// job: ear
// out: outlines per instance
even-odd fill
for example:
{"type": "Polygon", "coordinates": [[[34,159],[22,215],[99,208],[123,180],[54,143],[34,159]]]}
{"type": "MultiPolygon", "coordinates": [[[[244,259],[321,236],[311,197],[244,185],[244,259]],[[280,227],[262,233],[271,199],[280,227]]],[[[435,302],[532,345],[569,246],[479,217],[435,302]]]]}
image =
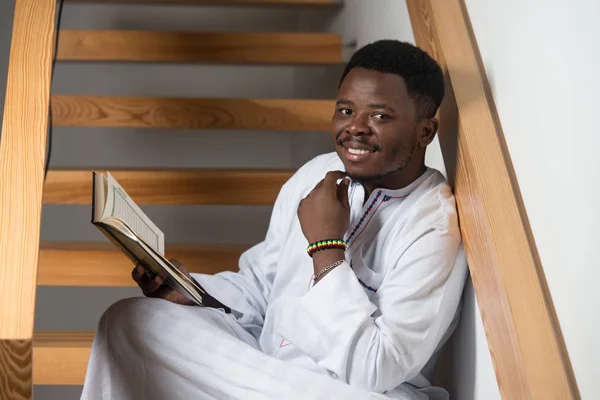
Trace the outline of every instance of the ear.
{"type": "Polygon", "coordinates": [[[434,117],[432,118],[426,118],[419,122],[417,129],[418,141],[420,145],[424,148],[428,146],[433,140],[438,130],[439,124],[439,120],[434,117]]]}

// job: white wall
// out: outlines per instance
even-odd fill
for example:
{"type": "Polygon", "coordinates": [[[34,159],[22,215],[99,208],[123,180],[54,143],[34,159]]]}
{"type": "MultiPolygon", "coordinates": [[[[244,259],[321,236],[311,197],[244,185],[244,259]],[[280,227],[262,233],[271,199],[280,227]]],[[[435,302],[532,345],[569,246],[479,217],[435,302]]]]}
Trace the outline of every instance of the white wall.
{"type": "Polygon", "coordinates": [[[442,356],[438,370],[441,385],[447,388],[451,395],[451,399],[464,400],[500,400],[501,398],[490,354],[484,329],[471,280],[469,279],[466,284],[463,301],[462,315],[460,324],[442,356]]]}
{"type": "Polygon", "coordinates": [[[600,84],[600,29],[596,20],[600,14],[600,3],[595,0],[549,0],[545,1],[527,0],[466,0],[467,6],[493,92],[504,132],[553,300],[582,397],[586,399],[597,399],[600,392],[600,347],[597,342],[600,331],[600,260],[598,256],[600,213],[600,160],[598,156],[600,141],[597,124],[600,84]]]}

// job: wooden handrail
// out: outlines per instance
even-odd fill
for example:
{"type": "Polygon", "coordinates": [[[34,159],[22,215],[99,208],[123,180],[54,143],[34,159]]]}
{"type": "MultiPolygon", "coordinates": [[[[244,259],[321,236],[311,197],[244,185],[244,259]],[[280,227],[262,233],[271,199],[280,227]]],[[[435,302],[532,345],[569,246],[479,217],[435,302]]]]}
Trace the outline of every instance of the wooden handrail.
{"type": "Polygon", "coordinates": [[[440,142],[451,180],[455,182],[455,191],[467,257],[501,393],[504,399],[577,399],[579,395],[527,217],[482,62],[470,23],[464,0],[407,0],[408,7],[417,44],[440,62],[445,73],[448,92],[440,111],[440,142]]]}
{"type": "Polygon", "coordinates": [[[31,362],[33,326],[40,228],[46,142],[54,32],[55,0],[16,0],[3,123],[0,144],[0,377],[0,398],[24,399],[32,397],[31,362]]]}

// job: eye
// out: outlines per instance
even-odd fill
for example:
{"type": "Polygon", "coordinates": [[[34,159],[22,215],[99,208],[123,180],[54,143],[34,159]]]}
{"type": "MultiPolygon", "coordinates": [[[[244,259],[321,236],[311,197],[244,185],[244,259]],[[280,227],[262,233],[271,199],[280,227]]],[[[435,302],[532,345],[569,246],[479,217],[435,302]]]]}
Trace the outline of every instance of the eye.
{"type": "Polygon", "coordinates": [[[391,118],[387,115],[382,113],[377,113],[373,115],[376,119],[380,119],[383,120],[391,118]]]}
{"type": "Polygon", "coordinates": [[[350,115],[352,114],[352,110],[348,108],[342,108],[338,110],[342,115],[350,115]]]}

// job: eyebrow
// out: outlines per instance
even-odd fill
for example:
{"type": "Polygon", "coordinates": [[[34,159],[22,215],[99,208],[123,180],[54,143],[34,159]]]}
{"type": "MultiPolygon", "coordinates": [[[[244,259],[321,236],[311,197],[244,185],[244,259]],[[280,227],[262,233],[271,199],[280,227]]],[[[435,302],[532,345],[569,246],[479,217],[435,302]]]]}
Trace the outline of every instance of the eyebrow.
{"type": "Polygon", "coordinates": [[[372,108],[379,108],[386,109],[390,111],[395,113],[396,111],[391,107],[387,105],[382,103],[377,103],[379,104],[370,104],[369,107],[372,108]]]}
{"type": "MultiPolygon", "coordinates": [[[[391,107],[385,104],[381,103],[375,103],[373,104],[369,104],[368,108],[375,108],[386,109],[390,111],[395,113],[396,111],[391,107]]],[[[336,102],[336,105],[352,105],[354,104],[351,100],[341,99],[336,102]]]]}

